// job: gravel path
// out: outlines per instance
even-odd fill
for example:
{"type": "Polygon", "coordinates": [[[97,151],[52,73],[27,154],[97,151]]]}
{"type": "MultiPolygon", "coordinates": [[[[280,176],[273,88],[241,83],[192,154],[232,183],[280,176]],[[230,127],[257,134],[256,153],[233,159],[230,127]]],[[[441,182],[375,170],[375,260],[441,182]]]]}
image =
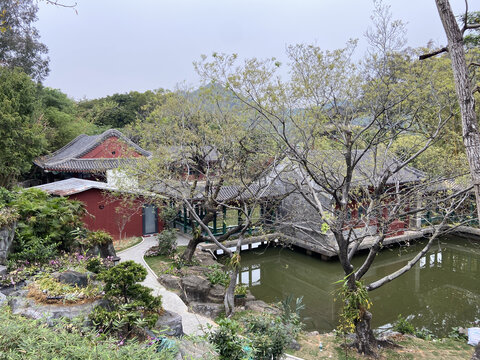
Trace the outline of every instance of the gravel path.
{"type": "MultiPolygon", "coordinates": [[[[121,259],[123,261],[132,260],[144,266],[147,270],[147,277],[142,284],[153,289],[152,294],[156,296],[161,295],[163,307],[167,310],[177,313],[182,317],[183,330],[186,335],[203,335],[207,329],[206,324],[216,325],[213,321],[203,316],[189,312],[186,305],[176,293],[167,290],[157,281],[157,277],[153,271],[145,262],[143,256],[146,251],[151,247],[156,245],[157,241],[155,236],[151,236],[147,237],[144,237],[141,243],[117,254],[121,259]]],[[[179,242],[183,242],[183,239],[179,239],[179,242]]]]}

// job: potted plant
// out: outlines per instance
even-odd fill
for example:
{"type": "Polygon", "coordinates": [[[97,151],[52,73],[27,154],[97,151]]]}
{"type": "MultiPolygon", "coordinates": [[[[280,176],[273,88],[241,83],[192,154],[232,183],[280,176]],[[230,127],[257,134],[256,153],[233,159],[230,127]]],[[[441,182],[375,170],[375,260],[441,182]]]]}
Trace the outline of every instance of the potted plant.
{"type": "Polygon", "coordinates": [[[245,285],[241,284],[237,284],[235,288],[234,297],[234,302],[235,306],[245,306],[246,302],[247,287],[245,285]]]}

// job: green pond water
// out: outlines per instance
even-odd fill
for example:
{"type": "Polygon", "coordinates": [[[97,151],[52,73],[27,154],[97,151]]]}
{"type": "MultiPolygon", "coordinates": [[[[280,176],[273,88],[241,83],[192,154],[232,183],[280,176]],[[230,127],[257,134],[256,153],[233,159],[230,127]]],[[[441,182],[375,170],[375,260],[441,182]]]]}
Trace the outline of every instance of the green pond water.
{"type": "MultiPolygon", "coordinates": [[[[409,318],[416,327],[426,327],[438,336],[446,336],[454,326],[469,326],[480,321],[480,242],[452,237],[439,239],[427,255],[420,260],[410,271],[393,281],[369,293],[374,304],[372,310],[373,315],[372,326],[378,327],[395,321],[399,314],[409,318]]],[[[323,261],[316,257],[310,256],[298,251],[277,247],[242,252],[242,269],[240,275],[241,282],[247,285],[254,296],[267,302],[278,302],[291,293],[296,297],[303,296],[304,309],[301,314],[307,330],[330,331],[336,327],[340,303],[334,301],[335,282],[344,277],[338,261],[323,261]]],[[[400,268],[417,253],[425,242],[420,242],[408,247],[404,246],[384,250],[377,258],[364,279],[366,283],[373,281],[400,268]]],[[[354,262],[358,266],[367,254],[355,257],[354,262]]]]}

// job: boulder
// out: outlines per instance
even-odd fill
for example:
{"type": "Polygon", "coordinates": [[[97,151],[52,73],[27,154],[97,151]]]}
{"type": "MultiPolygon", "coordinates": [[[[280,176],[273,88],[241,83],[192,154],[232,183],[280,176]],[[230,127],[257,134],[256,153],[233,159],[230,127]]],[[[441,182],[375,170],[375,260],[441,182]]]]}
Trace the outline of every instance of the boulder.
{"type": "Polygon", "coordinates": [[[259,300],[254,300],[256,301],[250,301],[246,303],[245,307],[247,310],[251,310],[257,312],[267,312],[275,315],[279,315],[280,313],[279,309],[278,309],[273,306],[268,304],[263,301],[259,300]]]}
{"type": "Polygon", "coordinates": [[[0,292],[7,296],[8,296],[12,293],[21,289],[26,286],[26,281],[21,281],[13,285],[4,286],[0,287],[0,292]]]}
{"type": "Polygon", "coordinates": [[[182,295],[185,299],[186,302],[197,301],[203,302],[206,301],[211,286],[210,282],[206,279],[202,277],[194,275],[189,275],[181,279],[181,283],[183,291],[182,295]]]}
{"type": "Polygon", "coordinates": [[[7,300],[6,294],[5,296],[3,293],[2,293],[0,293],[0,308],[7,300]]]}
{"type": "Polygon", "coordinates": [[[225,309],[223,304],[213,303],[205,303],[201,302],[203,303],[191,303],[190,306],[193,312],[203,315],[212,319],[216,319],[218,317],[223,313],[225,309]]]}
{"type": "Polygon", "coordinates": [[[181,287],[180,278],[176,276],[169,274],[163,274],[158,277],[157,281],[161,284],[167,288],[177,290],[181,290],[181,287]]]}
{"type": "Polygon", "coordinates": [[[225,294],[225,288],[223,285],[217,284],[211,287],[207,298],[208,302],[219,303],[223,303],[225,294]]]}
{"type": "Polygon", "coordinates": [[[174,336],[178,337],[183,335],[182,319],[180,315],[174,312],[169,311],[165,311],[163,315],[159,317],[153,329],[159,330],[163,336],[167,335],[170,336],[174,336]]]}
{"type": "Polygon", "coordinates": [[[301,345],[294,339],[293,338],[288,346],[288,348],[292,350],[297,351],[301,349],[301,345]]]}
{"type": "Polygon", "coordinates": [[[197,248],[194,254],[194,258],[198,261],[200,265],[205,267],[210,266],[216,265],[218,264],[211,253],[204,251],[201,250],[197,248]]]}
{"type": "Polygon", "coordinates": [[[191,275],[195,275],[203,277],[205,274],[206,273],[210,272],[213,270],[200,266],[190,266],[182,268],[182,273],[186,276],[191,275]]]}
{"type": "Polygon", "coordinates": [[[81,273],[71,270],[66,270],[68,271],[61,272],[57,272],[52,274],[52,277],[62,283],[74,286],[82,287],[86,287],[88,284],[88,278],[87,274],[81,273]]]}
{"type": "Polygon", "coordinates": [[[10,251],[14,236],[16,227],[16,222],[14,223],[6,226],[2,228],[0,228],[0,264],[4,265],[6,262],[7,257],[10,251]]]}
{"type": "Polygon", "coordinates": [[[108,302],[103,299],[96,300],[90,303],[69,305],[47,304],[38,304],[32,299],[26,297],[27,294],[27,290],[20,290],[11,294],[8,302],[14,315],[22,315],[28,318],[35,319],[45,319],[49,325],[53,324],[55,320],[63,318],[73,319],[73,318],[81,316],[86,318],[93,310],[97,306],[108,307],[108,302]]]}
{"type": "Polygon", "coordinates": [[[103,258],[111,257],[115,257],[116,255],[115,248],[114,250],[113,242],[110,242],[105,244],[99,245],[95,245],[87,251],[87,255],[92,256],[99,256],[103,258]]]}
{"type": "Polygon", "coordinates": [[[8,271],[7,273],[7,267],[3,265],[0,265],[0,276],[4,276],[7,275],[8,271]]]}

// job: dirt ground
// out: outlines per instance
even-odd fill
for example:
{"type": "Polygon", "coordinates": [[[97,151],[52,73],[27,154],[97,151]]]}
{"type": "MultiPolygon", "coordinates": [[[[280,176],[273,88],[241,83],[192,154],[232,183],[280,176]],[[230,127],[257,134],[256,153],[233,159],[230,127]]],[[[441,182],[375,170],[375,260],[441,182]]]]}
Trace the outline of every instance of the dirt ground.
{"type": "MultiPolygon", "coordinates": [[[[392,349],[379,349],[378,355],[377,359],[384,359],[386,360],[395,359],[448,360],[469,360],[474,352],[474,348],[466,344],[466,341],[460,341],[449,339],[444,339],[427,341],[406,335],[399,335],[391,339],[391,340],[400,347],[392,349]]],[[[308,360],[318,359],[347,360],[365,359],[365,357],[357,354],[355,349],[342,347],[343,340],[333,334],[321,334],[316,336],[302,335],[299,340],[301,347],[300,351],[288,352],[292,355],[308,360]],[[322,350],[318,349],[321,342],[322,350]]]]}

